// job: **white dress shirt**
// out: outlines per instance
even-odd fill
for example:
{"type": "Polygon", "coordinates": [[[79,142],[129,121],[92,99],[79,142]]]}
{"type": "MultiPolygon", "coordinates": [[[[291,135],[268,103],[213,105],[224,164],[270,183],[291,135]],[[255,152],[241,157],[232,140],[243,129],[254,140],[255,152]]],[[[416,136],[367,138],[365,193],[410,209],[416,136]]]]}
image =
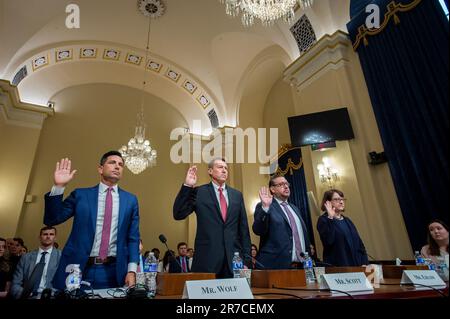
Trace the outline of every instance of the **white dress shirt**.
{"type": "Polygon", "coordinates": [[[220,208],[220,196],[219,187],[222,187],[222,192],[225,198],[227,205],[227,209],[229,206],[229,202],[227,188],[225,184],[225,183],[221,186],[217,185],[213,180],[212,183],[212,184],[214,188],[216,196],[219,206],[220,208]]]}

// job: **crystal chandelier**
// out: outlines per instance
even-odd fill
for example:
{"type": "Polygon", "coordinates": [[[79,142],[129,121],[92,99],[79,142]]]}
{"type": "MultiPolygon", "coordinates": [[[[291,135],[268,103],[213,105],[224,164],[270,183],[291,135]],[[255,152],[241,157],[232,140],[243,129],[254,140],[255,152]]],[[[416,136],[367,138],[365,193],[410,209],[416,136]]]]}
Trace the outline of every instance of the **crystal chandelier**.
{"type": "Polygon", "coordinates": [[[337,169],[331,166],[330,158],[326,157],[325,156],[322,160],[322,163],[317,166],[317,168],[319,172],[320,181],[325,184],[329,184],[327,185],[331,188],[334,188],[334,182],[336,182],[340,180],[339,174],[337,169]]]}
{"type": "Polygon", "coordinates": [[[273,25],[275,21],[281,18],[285,21],[289,23],[293,21],[295,13],[294,12],[295,5],[298,4],[303,10],[313,5],[314,0],[218,0],[222,3],[225,3],[227,14],[234,17],[238,15],[242,11],[242,24],[247,27],[253,25],[255,21],[255,18],[260,20],[264,26],[268,26],[273,25]]]}
{"type": "Polygon", "coordinates": [[[138,0],[138,9],[146,16],[148,17],[148,30],[147,37],[146,54],[144,68],[144,77],[142,87],[141,106],[140,111],[137,116],[137,124],[135,130],[135,135],[129,140],[128,145],[123,145],[119,151],[124,159],[126,167],[134,174],[139,174],[147,168],[156,165],[157,151],[151,147],[150,141],[145,138],[146,125],[144,121],[144,102],[146,79],[146,73],[149,51],[150,34],[151,18],[157,18],[164,13],[164,7],[159,0],[138,0]],[[148,10],[149,15],[142,11],[148,10]],[[160,10],[159,13],[156,11],[160,10]],[[153,4],[158,4],[158,6],[153,4]]]}

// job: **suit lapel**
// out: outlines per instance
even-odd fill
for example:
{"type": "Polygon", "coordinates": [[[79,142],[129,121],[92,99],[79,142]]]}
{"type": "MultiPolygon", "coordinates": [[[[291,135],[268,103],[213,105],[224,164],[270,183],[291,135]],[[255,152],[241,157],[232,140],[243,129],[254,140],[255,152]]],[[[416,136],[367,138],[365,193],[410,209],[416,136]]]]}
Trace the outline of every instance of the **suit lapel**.
{"type": "Polygon", "coordinates": [[[119,201],[119,206],[118,231],[118,235],[119,233],[120,227],[125,217],[126,212],[127,198],[123,190],[119,188],[118,187],[119,201]]]}
{"type": "Polygon", "coordinates": [[[47,269],[47,274],[46,278],[47,278],[46,286],[47,288],[49,284],[48,279],[52,279],[56,270],[58,266],[58,251],[55,249],[57,248],[53,248],[50,256],[49,263],[47,269]]]}
{"type": "Polygon", "coordinates": [[[216,208],[216,213],[219,218],[219,219],[223,221],[221,214],[220,206],[219,205],[215,191],[214,186],[213,187],[212,182],[209,183],[209,188],[210,194],[216,208]]]}
{"type": "Polygon", "coordinates": [[[99,185],[96,186],[91,188],[89,192],[88,193],[88,198],[90,211],[91,223],[91,234],[95,234],[96,228],[97,219],[98,207],[99,186],[99,185]]]}
{"type": "Polygon", "coordinates": [[[278,201],[275,200],[275,197],[273,200],[273,204],[271,205],[274,205],[275,209],[282,217],[288,225],[290,228],[290,223],[283,209],[278,202],[278,201]]]}
{"type": "Polygon", "coordinates": [[[232,212],[237,211],[239,210],[233,210],[232,207],[236,201],[235,200],[236,194],[233,189],[227,186],[228,204],[227,210],[226,223],[230,222],[232,220],[231,216],[232,212]]]}
{"type": "MultiPolygon", "coordinates": [[[[26,275],[27,277],[25,278],[30,279],[32,273],[36,265],[36,262],[38,254],[38,250],[31,252],[26,275]]],[[[23,258],[25,257],[20,257],[23,258]]]]}

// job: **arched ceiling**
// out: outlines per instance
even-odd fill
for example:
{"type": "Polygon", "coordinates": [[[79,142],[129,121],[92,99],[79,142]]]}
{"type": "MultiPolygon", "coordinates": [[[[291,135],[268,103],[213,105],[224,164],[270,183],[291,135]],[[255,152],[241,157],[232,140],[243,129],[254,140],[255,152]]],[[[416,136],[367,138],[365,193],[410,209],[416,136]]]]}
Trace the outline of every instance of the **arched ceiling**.
{"type": "MultiPolygon", "coordinates": [[[[76,85],[90,83],[111,83],[140,88],[143,76],[144,62],[137,66],[126,61],[130,54],[145,58],[145,49],[148,21],[137,9],[137,0],[77,0],[80,10],[81,26],[78,30],[65,28],[66,5],[74,1],[48,0],[0,0],[0,78],[11,80],[20,68],[27,64],[28,75],[18,86],[23,101],[45,105],[59,90],[76,85]],[[95,58],[83,59],[82,48],[97,48],[95,58]],[[65,50],[71,53],[71,58],[58,61],[57,53],[65,50]],[[117,59],[108,59],[107,50],[115,50],[118,54],[117,59]]],[[[217,0],[163,0],[166,6],[165,15],[151,22],[150,55],[161,67],[157,72],[147,71],[149,82],[146,91],[163,99],[177,108],[189,124],[195,119],[199,119],[206,125],[210,124],[207,115],[213,109],[217,114],[220,126],[237,124],[238,108],[246,77],[258,61],[277,60],[286,66],[298,56],[298,49],[287,25],[282,22],[270,28],[257,25],[251,28],[243,28],[239,18],[231,18],[225,14],[225,7],[217,0]],[[186,89],[186,81],[195,85],[194,93],[186,89]],[[179,78],[175,81],[166,75],[173,70],[179,78]]],[[[337,10],[330,0],[316,0],[315,7],[306,11],[319,37],[341,23],[329,19],[331,10],[337,10]]],[[[338,17],[348,14],[348,7],[342,7],[342,13],[338,17]]],[[[261,79],[261,84],[266,83],[268,79],[261,79]]],[[[303,15],[298,9],[296,15],[303,15]]]]}

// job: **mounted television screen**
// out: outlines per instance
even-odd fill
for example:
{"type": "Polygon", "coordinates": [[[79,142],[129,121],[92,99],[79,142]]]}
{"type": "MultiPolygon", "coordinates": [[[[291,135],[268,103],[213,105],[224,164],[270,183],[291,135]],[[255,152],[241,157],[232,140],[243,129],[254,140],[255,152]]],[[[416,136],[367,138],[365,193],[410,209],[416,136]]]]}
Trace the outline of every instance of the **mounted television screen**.
{"type": "Polygon", "coordinates": [[[288,118],[291,142],[294,146],[303,146],[340,140],[346,140],[353,139],[354,135],[347,108],[342,108],[321,112],[302,115],[288,118]]]}

